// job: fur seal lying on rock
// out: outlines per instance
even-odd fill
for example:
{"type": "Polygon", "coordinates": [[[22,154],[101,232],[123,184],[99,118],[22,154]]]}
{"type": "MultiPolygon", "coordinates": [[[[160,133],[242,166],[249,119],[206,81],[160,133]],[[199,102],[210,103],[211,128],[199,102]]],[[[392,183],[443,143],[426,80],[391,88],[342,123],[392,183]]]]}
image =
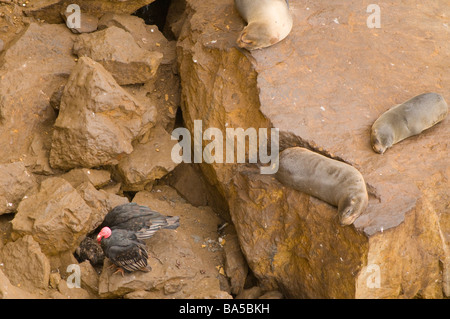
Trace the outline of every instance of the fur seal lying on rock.
{"type": "Polygon", "coordinates": [[[284,39],[291,31],[293,24],[293,20],[289,10],[288,0],[235,0],[235,6],[242,17],[248,24],[243,30],[239,36],[237,42],[238,46],[250,50],[258,49],[270,46],[284,39]]]}
{"type": "Polygon", "coordinates": [[[322,200],[334,206],[338,206],[338,212],[341,225],[351,225],[355,220],[366,208],[368,204],[368,196],[364,179],[360,172],[352,166],[337,160],[334,160],[301,147],[293,147],[284,150],[280,155],[279,169],[276,175],[276,177],[280,182],[297,190],[306,193],[322,200]]]}
{"type": "Polygon", "coordinates": [[[395,144],[411,136],[416,135],[433,126],[444,119],[448,112],[448,105],[442,96],[436,93],[425,93],[414,97],[400,105],[395,106],[384,113],[373,123],[371,130],[371,144],[374,151],[378,153],[383,154],[386,150],[395,144]]]}

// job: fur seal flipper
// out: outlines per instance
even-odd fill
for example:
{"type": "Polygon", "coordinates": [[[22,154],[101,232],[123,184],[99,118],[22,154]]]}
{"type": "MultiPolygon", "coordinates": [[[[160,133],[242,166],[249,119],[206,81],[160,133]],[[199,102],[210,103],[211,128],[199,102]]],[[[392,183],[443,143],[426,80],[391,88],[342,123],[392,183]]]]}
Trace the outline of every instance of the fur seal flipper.
{"type": "Polygon", "coordinates": [[[378,153],[383,154],[386,150],[402,140],[411,136],[416,135],[440,122],[447,116],[448,110],[448,105],[442,96],[436,93],[425,93],[414,97],[400,105],[395,106],[384,113],[373,123],[371,130],[371,144],[374,151],[378,153]]]}
{"type": "Polygon", "coordinates": [[[293,147],[284,150],[280,155],[279,169],[276,175],[276,177],[280,182],[297,190],[303,192],[320,199],[334,206],[338,207],[339,220],[342,225],[351,225],[355,220],[366,208],[368,204],[368,196],[364,179],[360,172],[352,166],[337,160],[334,160],[319,154],[300,147],[293,147]]]}
{"type": "Polygon", "coordinates": [[[288,1],[284,0],[235,0],[235,5],[239,13],[248,24],[243,30],[239,36],[237,42],[238,46],[250,50],[258,49],[270,46],[284,39],[291,31],[293,23],[292,17],[289,11],[289,6],[288,1]]]}

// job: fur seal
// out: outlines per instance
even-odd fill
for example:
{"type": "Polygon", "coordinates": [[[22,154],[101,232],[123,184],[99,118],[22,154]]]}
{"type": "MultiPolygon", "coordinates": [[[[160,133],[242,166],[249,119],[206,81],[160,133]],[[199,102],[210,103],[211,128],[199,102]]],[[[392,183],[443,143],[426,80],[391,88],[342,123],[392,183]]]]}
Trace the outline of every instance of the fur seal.
{"type": "Polygon", "coordinates": [[[444,119],[448,112],[448,105],[442,96],[436,93],[425,93],[414,97],[402,104],[393,107],[381,115],[373,124],[371,130],[371,144],[374,151],[378,153],[382,154],[393,145],[411,136],[416,135],[433,126],[444,119]]]}
{"type": "Polygon", "coordinates": [[[293,20],[289,10],[288,0],[235,0],[235,5],[239,13],[248,24],[242,31],[237,40],[238,47],[254,50],[270,46],[284,39],[291,31],[293,24],[293,20]]]}
{"type": "Polygon", "coordinates": [[[368,204],[368,195],[364,178],[358,170],[351,166],[338,160],[334,160],[319,154],[300,147],[293,147],[284,150],[280,155],[279,169],[276,175],[276,177],[280,182],[297,190],[306,193],[322,200],[334,206],[338,206],[338,212],[341,225],[351,225],[355,220],[366,208],[368,204]]]}

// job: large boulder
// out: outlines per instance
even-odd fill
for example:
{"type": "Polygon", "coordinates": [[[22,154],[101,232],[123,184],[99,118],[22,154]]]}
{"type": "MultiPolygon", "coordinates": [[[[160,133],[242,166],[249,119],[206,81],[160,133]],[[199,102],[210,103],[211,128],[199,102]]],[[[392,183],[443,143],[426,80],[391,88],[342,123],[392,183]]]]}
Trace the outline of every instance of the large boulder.
{"type": "Polygon", "coordinates": [[[26,168],[23,162],[13,162],[15,163],[0,164],[0,214],[15,212],[19,203],[28,193],[33,191],[37,184],[35,179],[26,168]]]}
{"type": "Polygon", "coordinates": [[[112,26],[103,30],[93,33],[80,35],[74,43],[73,52],[80,57],[84,56],[88,57],[97,62],[101,63],[112,75],[119,85],[125,85],[143,83],[153,78],[164,55],[157,51],[149,51],[140,47],[135,41],[132,35],[124,29],[112,26]]]}
{"type": "Polygon", "coordinates": [[[50,272],[50,263],[48,259],[41,250],[40,246],[29,234],[13,242],[7,243],[0,252],[0,259],[3,265],[2,269],[5,273],[12,285],[18,286],[27,290],[32,290],[36,288],[44,289],[48,287],[50,272]]]}
{"type": "Polygon", "coordinates": [[[145,141],[137,142],[134,145],[134,149],[132,153],[122,158],[117,166],[117,169],[123,183],[122,189],[128,191],[137,191],[144,190],[147,185],[152,186],[154,181],[161,178],[174,169],[177,165],[171,158],[172,149],[177,142],[171,139],[171,135],[166,132],[160,125],[152,129],[145,141]]]}
{"type": "Polygon", "coordinates": [[[23,200],[19,205],[17,213],[12,221],[13,231],[19,235],[31,235],[40,246],[43,252],[48,255],[55,255],[65,251],[74,251],[89,230],[89,222],[92,214],[92,210],[74,188],[64,179],[57,177],[52,177],[43,181],[40,186],[39,192],[23,200]]]}
{"type": "Polygon", "coordinates": [[[121,156],[131,153],[133,149],[132,141],[147,131],[153,124],[154,108],[142,105],[118,85],[109,72],[106,71],[102,65],[86,57],[79,58],[79,60],[70,77],[62,95],[60,111],[54,127],[50,160],[52,167],[67,169],[78,167],[92,167],[117,164],[121,156]]]}
{"type": "Polygon", "coordinates": [[[18,162],[22,161],[30,171],[42,174],[51,174],[52,170],[49,165],[48,159],[51,142],[51,130],[56,117],[56,113],[50,104],[50,98],[61,86],[65,84],[75,64],[74,57],[71,52],[74,36],[64,25],[43,25],[32,22],[24,31],[16,36],[2,57],[2,64],[0,71],[0,163],[18,162]]]}
{"type": "Polygon", "coordinates": [[[445,11],[445,4],[429,0],[420,8],[389,1],[382,5],[382,29],[369,29],[366,22],[370,14],[366,12],[367,7],[356,1],[339,1],[331,5],[325,0],[317,1],[307,7],[299,3],[290,3],[295,25],[286,39],[270,48],[248,52],[236,48],[235,41],[244,24],[234,7],[233,0],[203,1],[187,0],[187,16],[178,41],[178,57],[182,87],[182,110],[186,125],[193,136],[194,120],[202,120],[203,129],[214,127],[224,132],[226,128],[279,128],[281,148],[303,146],[354,166],[365,178],[370,196],[368,209],[355,221],[354,226],[342,227],[335,221],[336,209],[321,201],[283,186],[270,175],[260,175],[256,165],[204,163],[200,166],[211,184],[215,185],[228,201],[241,246],[251,269],[266,290],[277,289],[289,298],[411,298],[415,297],[436,298],[449,294],[449,192],[449,118],[420,135],[401,142],[381,156],[370,149],[370,127],[377,117],[389,108],[415,95],[429,91],[440,93],[449,101],[445,87],[450,82],[449,73],[444,73],[450,48],[440,14],[445,11]]]}

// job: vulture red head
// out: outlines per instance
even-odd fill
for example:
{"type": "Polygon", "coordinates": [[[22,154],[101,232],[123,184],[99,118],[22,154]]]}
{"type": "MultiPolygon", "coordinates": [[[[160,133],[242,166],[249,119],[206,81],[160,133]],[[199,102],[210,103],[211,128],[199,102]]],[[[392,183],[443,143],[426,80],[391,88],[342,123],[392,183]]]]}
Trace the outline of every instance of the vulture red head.
{"type": "Polygon", "coordinates": [[[100,243],[102,238],[108,238],[110,237],[112,232],[110,228],[108,227],[103,227],[99,233],[98,232],[97,238],[97,242],[100,243]]]}

